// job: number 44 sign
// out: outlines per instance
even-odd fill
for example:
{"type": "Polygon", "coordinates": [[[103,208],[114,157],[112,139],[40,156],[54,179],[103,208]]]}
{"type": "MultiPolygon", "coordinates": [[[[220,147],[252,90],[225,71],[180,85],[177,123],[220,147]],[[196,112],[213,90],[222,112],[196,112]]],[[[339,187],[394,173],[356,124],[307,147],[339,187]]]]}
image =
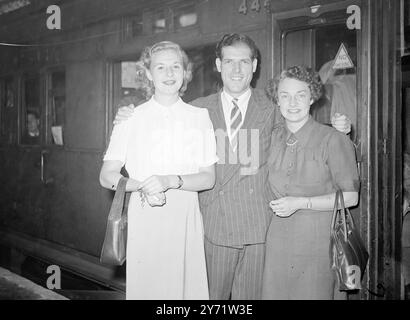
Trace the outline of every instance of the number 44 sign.
{"type": "MultiPolygon", "coordinates": [[[[241,4],[238,9],[238,12],[245,15],[247,14],[248,10],[247,0],[242,0],[241,4]]],[[[259,12],[261,8],[261,5],[259,0],[252,0],[251,6],[250,9],[252,11],[259,12]]],[[[269,12],[270,10],[270,0],[264,0],[264,4],[263,5],[265,9],[269,12]]]]}

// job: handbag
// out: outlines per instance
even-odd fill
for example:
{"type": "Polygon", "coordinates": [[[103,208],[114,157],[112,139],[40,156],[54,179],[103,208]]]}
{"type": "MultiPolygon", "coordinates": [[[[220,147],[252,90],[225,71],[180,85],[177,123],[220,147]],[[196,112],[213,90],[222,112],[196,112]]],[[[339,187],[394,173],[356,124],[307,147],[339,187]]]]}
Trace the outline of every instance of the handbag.
{"type": "Polygon", "coordinates": [[[107,264],[121,266],[125,260],[126,256],[127,228],[127,212],[130,193],[131,192],[125,193],[126,184],[128,179],[124,177],[121,177],[118,184],[108,217],[106,231],[100,257],[100,262],[107,264]]]}
{"type": "Polygon", "coordinates": [[[355,226],[353,218],[348,208],[345,208],[343,194],[339,189],[336,194],[331,226],[330,247],[330,255],[331,267],[337,275],[338,285],[340,291],[354,290],[361,289],[361,283],[366,267],[369,256],[363,243],[358,231],[355,226]]]}

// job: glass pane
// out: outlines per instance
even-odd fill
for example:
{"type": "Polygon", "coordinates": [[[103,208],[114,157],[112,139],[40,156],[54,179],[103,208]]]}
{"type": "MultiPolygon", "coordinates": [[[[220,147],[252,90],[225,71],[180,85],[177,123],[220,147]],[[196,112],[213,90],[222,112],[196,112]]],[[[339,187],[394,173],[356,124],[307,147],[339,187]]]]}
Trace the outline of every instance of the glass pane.
{"type": "Polygon", "coordinates": [[[349,30],[344,24],[324,27],[316,29],[315,46],[315,65],[318,72],[324,85],[325,92],[321,99],[313,106],[312,111],[316,119],[324,123],[330,123],[330,117],[337,113],[347,115],[352,122],[352,129],[351,138],[355,138],[357,131],[357,88],[356,77],[357,55],[357,45],[356,32],[353,30],[349,30]]]}
{"type": "Polygon", "coordinates": [[[63,145],[63,131],[65,124],[65,71],[57,71],[51,73],[51,77],[50,100],[50,112],[49,116],[50,122],[50,127],[52,139],[52,143],[59,145],[63,145]]]}
{"type": "Polygon", "coordinates": [[[402,54],[405,55],[410,55],[410,2],[405,0],[403,3],[403,20],[402,25],[403,23],[402,45],[403,49],[402,50],[402,54]]]}
{"type": "Polygon", "coordinates": [[[324,93],[321,99],[312,105],[311,112],[312,116],[319,122],[330,125],[332,116],[337,113],[346,115],[352,122],[352,131],[350,137],[354,140],[357,133],[357,95],[356,91],[357,39],[355,30],[349,30],[345,24],[339,24],[314,27],[309,29],[295,30],[284,34],[282,58],[282,66],[285,68],[296,65],[304,65],[313,68],[319,72],[322,81],[324,85],[324,93]]]}
{"type": "Polygon", "coordinates": [[[11,109],[15,107],[15,103],[14,100],[15,94],[13,80],[10,78],[5,80],[5,108],[7,109],[11,109]]]}
{"type": "Polygon", "coordinates": [[[156,33],[165,32],[167,29],[167,21],[166,16],[164,12],[160,12],[153,15],[153,29],[154,33],[156,33]]]}
{"type": "Polygon", "coordinates": [[[41,126],[40,117],[41,116],[40,107],[39,78],[33,78],[24,80],[24,88],[23,111],[23,122],[21,127],[23,128],[22,137],[22,143],[25,144],[31,144],[31,145],[40,143],[40,130],[41,126]]]}
{"type": "Polygon", "coordinates": [[[178,20],[180,28],[181,27],[186,27],[194,25],[197,23],[197,15],[194,11],[193,13],[188,13],[180,15],[178,20]]]}
{"type": "Polygon", "coordinates": [[[219,73],[217,71],[215,65],[215,44],[212,45],[197,47],[189,49],[186,51],[189,58],[193,65],[193,76],[192,80],[188,85],[187,91],[185,93],[183,99],[187,102],[191,101],[199,97],[205,96],[217,92],[222,87],[219,73]]]}
{"type": "Polygon", "coordinates": [[[121,83],[120,94],[119,99],[121,104],[128,104],[133,103],[137,105],[145,101],[144,91],[140,88],[141,84],[137,82],[136,77],[136,61],[122,61],[121,64],[121,83]]]}
{"type": "Polygon", "coordinates": [[[299,65],[312,66],[312,57],[313,53],[312,46],[312,39],[313,29],[308,29],[306,30],[298,30],[287,33],[284,39],[284,51],[282,54],[283,65],[284,69],[292,66],[299,65]]]}
{"type": "Polygon", "coordinates": [[[16,130],[16,123],[15,121],[17,113],[17,109],[15,106],[15,91],[14,82],[12,78],[7,78],[0,82],[1,93],[0,91],[0,99],[1,107],[0,105],[1,113],[0,117],[1,119],[1,141],[5,143],[10,144],[15,143],[17,131],[16,130]]]}

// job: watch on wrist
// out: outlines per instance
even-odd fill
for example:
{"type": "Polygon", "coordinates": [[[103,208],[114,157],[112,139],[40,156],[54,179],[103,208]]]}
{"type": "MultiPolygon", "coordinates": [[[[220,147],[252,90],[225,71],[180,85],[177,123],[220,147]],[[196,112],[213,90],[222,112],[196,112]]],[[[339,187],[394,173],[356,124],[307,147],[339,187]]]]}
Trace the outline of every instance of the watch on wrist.
{"type": "Polygon", "coordinates": [[[177,189],[180,189],[182,186],[184,182],[181,176],[179,175],[177,175],[178,179],[178,182],[177,189]]]}

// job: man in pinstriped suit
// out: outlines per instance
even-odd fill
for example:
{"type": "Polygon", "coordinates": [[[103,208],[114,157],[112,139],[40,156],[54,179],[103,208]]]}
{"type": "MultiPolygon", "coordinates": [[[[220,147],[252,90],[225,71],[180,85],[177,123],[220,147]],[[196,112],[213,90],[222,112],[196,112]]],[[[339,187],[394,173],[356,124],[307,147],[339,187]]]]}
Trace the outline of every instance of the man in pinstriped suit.
{"type": "MultiPolygon", "coordinates": [[[[214,188],[200,193],[200,206],[203,217],[205,232],[205,246],[210,294],[210,298],[215,300],[240,299],[248,300],[260,299],[265,250],[265,238],[270,221],[271,213],[268,203],[274,197],[267,194],[266,182],[267,178],[267,161],[273,127],[282,120],[279,109],[275,108],[262,90],[251,89],[250,84],[257,67],[257,48],[252,39],[245,35],[237,34],[227,34],[218,42],[216,50],[216,65],[224,84],[221,91],[206,97],[197,99],[189,103],[195,106],[207,108],[216,134],[219,161],[216,168],[216,182],[214,188]]],[[[129,116],[133,106],[119,108],[114,123],[118,123],[129,116]]],[[[347,126],[350,132],[349,120],[342,116],[333,125],[341,130],[347,126]]]]}
{"type": "Polygon", "coordinates": [[[270,138],[274,124],[282,119],[280,114],[268,99],[263,91],[250,88],[250,84],[257,67],[257,48],[253,40],[242,34],[227,34],[218,43],[216,51],[216,65],[223,82],[223,89],[218,93],[191,102],[192,106],[207,107],[216,132],[219,162],[216,167],[216,183],[214,188],[200,193],[200,204],[204,222],[205,234],[205,250],[211,299],[259,299],[261,294],[262,272],[265,250],[264,242],[271,215],[267,201],[264,195],[267,172],[266,163],[269,154],[270,138]],[[252,159],[247,162],[242,159],[252,159]]]}

